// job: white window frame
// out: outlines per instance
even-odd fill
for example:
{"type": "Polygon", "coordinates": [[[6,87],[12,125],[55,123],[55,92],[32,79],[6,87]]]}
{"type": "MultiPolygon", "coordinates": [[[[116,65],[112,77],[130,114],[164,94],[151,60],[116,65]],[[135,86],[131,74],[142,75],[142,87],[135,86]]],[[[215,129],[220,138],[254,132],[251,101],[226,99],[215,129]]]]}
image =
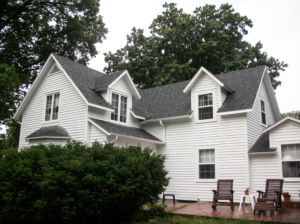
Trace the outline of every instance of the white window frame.
{"type": "Polygon", "coordinates": [[[260,121],[261,125],[264,125],[262,126],[267,127],[267,121],[266,106],[266,101],[264,99],[260,98],[259,104],[260,112],[260,121]],[[262,121],[262,112],[265,114],[265,120],[266,124],[265,125],[262,121]],[[264,102],[264,107],[265,111],[262,111],[261,105],[261,102],[264,102]]]}
{"type": "Polygon", "coordinates": [[[112,101],[112,94],[115,94],[119,96],[118,107],[118,118],[116,122],[116,120],[112,120],[111,117],[112,112],[109,113],[109,119],[111,122],[115,122],[121,124],[128,124],[129,118],[129,100],[130,96],[125,94],[113,91],[111,91],[110,96],[110,104],[112,101]],[[127,99],[126,116],[126,122],[121,122],[120,119],[121,103],[121,96],[126,97],[127,99]]]}
{"type": "Polygon", "coordinates": [[[217,121],[217,116],[216,109],[217,105],[216,102],[217,100],[216,93],[215,89],[206,89],[208,90],[197,91],[195,94],[195,103],[194,107],[196,108],[196,123],[203,123],[208,122],[217,121]],[[212,103],[213,109],[213,117],[214,118],[210,119],[199,120],[199,95],[201,95],[210,94],[211,92],[213,99],[213,105],[212,103]]]}
{"type": "Polygon", "coordinates": [[[44,123],[55,122],[59,122],[60,116],[60,111],[61,95],[60,91],[56,91],[54,92],[53,92],[45,94],[45,98],[43,108],[44,111],[43,116],[43,121],[44,123]],[[54,95],[58,94],[59,94],[59,102],[58,107],[59,109],[58,114],[58,118],[54,120],[52,119],[53,113],[54,96],[54,95]],[[51,109],[50,120],[45,121],[46,111],[47,97],[51,95],[52,96],[51,109]]]}
{"type": "Polygon", "coordinates": [[[283,179],[284,179],[285,182],[298,182],[300,181],[300,177],[283,177],[282,157],[282,146],[285,145],[291,145],[300,144],[300,140],[296,141],[290,140],[292,141],[283,141],[279,143],[276,144],[278,153],[278,171],[278,178],[283,179]]]}
{"type": "Polygon", "coordinates": [[[195,182],[198,183],[216,183],[219,178],[219,168],[218,149],[218,145],[203,145],[199,146],[196,146],[195,149],[195,182]],[[200,179],[199,176],[199,164],[200,150],[207,150],[209,149],[214,149],[215,155],[215,178],[213,179],[200,179]]]}

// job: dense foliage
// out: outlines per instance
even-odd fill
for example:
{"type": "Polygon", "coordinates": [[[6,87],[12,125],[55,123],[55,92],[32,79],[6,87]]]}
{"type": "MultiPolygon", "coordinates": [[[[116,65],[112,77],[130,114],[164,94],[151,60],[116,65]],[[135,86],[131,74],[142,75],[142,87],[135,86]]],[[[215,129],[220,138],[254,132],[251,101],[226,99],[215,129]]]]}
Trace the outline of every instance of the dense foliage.
{"type": "Polygon", "coordinates": [[[242,39],[248,32],[247,28],[252,28],[252,21],[245,16],[242,16],[234,10],[232,6],[228,4],[222,4],[218,10],[213,4],[196,8],[193,15],[188,14],[177,8],[175,3],[165,3],[163,6],[166,10],[155,18],[149,28],[151,33],[149,37],[144,36],[142,29],[133,28],[131,34],[127,36],[127,45],[113,53],[109,52],[104,54],[108,66],[104,70],[109,73],[110,72],[127,69],[133,78],[134,82],[140,87],[145,88],[178,82],[191,79],[202,65],[215,74],[243,69],[263,65],[267,66],[273,85],[275,89],[281,82],[276,79],[287,65],[272,57],[268,57],[267,53],[261,51],[263,45],[259,42],[254,46],[242,39]]]}
{"type": "Polygon", "coordinates": [[[293,117],[299,119],[300,119],[300,110],[295,110],[297,111],[293,111],[284,113],[281,114],[282,118],[288,116],[293,117]]]}
{"type": "Polygon", "coordinates": [[[152,204],[158,200],[158,195],[163,192],[168,183],[167,173],[164,169],[164,157],[153,153],[151,149],[146,148],[142,151],[135,147],[125,148],[115,147],[111,144],[101,145],[96,142],[90,147],[78,142],[72,142],[63,147],[51,145],[47,146],[41,145],[25,149],[19,153],[7,151],[4,158],[0,159],[0,192],[1,196],[0,203],[0,216],[11,221],[46,221],[59,221],[85,223],[97,217],[104,222],[108,219],[110,223],[116,223],[124,221],[140,211],[140,207],[147,203],[152,204]]]}
{"type": "MultiPolygon", "coordinates": [[[[95,44],[101,42],[107,32],[101,16],[98,15],[99,11],[99,0],[1,0],[0,9],[0,68],[4,64],[14,68],[14,72],[18,74],[20,83],[19,88],[19,103],[24,95],[28,85],[32,83],[41,68],[51,53],[55,53],[81,63],[85,64],[89,59],[97,54],[95,44]]],[[[11,111],[16,106],[9,104],[11,111]]],[[[15,88],[14,84],[4,88],[15,88]]],[[[0,93],[0,99],[4,99],[2,91],[0,93]]],[[[6,76],[12,76],[8,72],[6,76]]],[[[13,78],[15,82],[19,79],[13,78]]],[[[8,82],[4,85],[11,85],[8,82]]],[[[9,116],[5,114],[5,119],[9,116]]],[[[1,117],[0,122],[4,122],[1,117]]]]}

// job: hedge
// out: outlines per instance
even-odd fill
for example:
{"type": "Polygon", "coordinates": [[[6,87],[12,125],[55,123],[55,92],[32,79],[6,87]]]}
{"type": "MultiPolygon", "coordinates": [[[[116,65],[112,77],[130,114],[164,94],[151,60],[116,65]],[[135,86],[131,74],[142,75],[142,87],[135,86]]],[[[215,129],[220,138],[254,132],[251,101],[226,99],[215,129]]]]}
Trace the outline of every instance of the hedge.
{"type": "Polygon", "coordinates": [[[159,195],[163,192],[169,181],[164,166],[165,157],[155,153],[147,147],[142,151],[135,147],[116,147],[112,144],[101,145],[96,141],[91,147],[79,142],[72,141],[65,146],[44,145],[34,146],[25,149],[19,152],[6,151],[0,160],[0,215],[4,220],[15,221],[59,221],[77,223],[85,223],[97,218],[102,222],[112,222],[116,223],[128,220],[139,211],[140,207],[147,203],[153,204],[159,199],[159,195]]]}

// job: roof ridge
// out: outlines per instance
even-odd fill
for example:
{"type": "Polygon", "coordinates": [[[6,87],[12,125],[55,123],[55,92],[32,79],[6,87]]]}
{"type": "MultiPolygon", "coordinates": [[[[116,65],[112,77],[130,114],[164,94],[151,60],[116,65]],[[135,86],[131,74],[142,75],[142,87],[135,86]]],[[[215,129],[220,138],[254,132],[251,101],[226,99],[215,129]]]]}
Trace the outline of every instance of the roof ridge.
{"type": "Polygon", "coordinates": [[[89,67],[86,65],[80,63],[76,61],[72,61],[72,60],[66,57],[65,57],[52,53],[54,56],[58,56],[73,63],[75,63],[88,69],[101,73],[103,76],[106,75],[105,73],[89,67]]]}
{"type": "Polygon", "coordinates": [[[146,90],[157,88],[168,86],[177,84],[189,81],[192,81],[190,80],[186,80],[184,81],[173,83],[168,84],[154,87],[151,87],[146,89],[142,89],[138,88],[143,91],[146,90]]]}
{"type": "Polygon", "coordinates": [[[246,68],[239,70],[232,71],[224,73],[220,73],[216,75],[213,75],[217,77],[219,75],[225,75],[226,73],[226,75],[231,73],[244,71],[245,70],[250,70],[262,67],[266,67],[266,65],[259,65],[261,66],[254,67],[246,68]]]}

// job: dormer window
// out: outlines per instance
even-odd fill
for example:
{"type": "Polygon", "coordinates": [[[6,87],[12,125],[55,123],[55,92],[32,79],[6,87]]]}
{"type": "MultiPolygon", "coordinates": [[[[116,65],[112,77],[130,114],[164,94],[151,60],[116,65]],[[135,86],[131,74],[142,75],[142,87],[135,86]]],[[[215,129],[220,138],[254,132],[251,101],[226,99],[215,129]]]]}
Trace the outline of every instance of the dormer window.
{"type": "Polygon", "coordinates": [[[200,120],[213,119],[213,94],[211,93],[207,94],[203,94],[198,96],[198,119],[200,120]]]}
{"type": "Polygon", "coordinates": [[[57,93],[53,94],[47,95],[46,100],[45,117],[45,121],[57,120],[58,119],[59,105],[59,93],[57,93]]]}
{"type": "Polygon", "coordinates": [[[121,122],[126,123],[127,111],[127,97],[122,96],[118,94],[112,93],[112,105],[114,108],[114,112],[111,112],[111,120],[117,121],[121,122]]]}
{"type": "Polygon", "coordinates": [[[266,125],[266,120],[265,107],[265,103],[262,99],[261,101],[261,120],[262,124],[266,125]]]}

